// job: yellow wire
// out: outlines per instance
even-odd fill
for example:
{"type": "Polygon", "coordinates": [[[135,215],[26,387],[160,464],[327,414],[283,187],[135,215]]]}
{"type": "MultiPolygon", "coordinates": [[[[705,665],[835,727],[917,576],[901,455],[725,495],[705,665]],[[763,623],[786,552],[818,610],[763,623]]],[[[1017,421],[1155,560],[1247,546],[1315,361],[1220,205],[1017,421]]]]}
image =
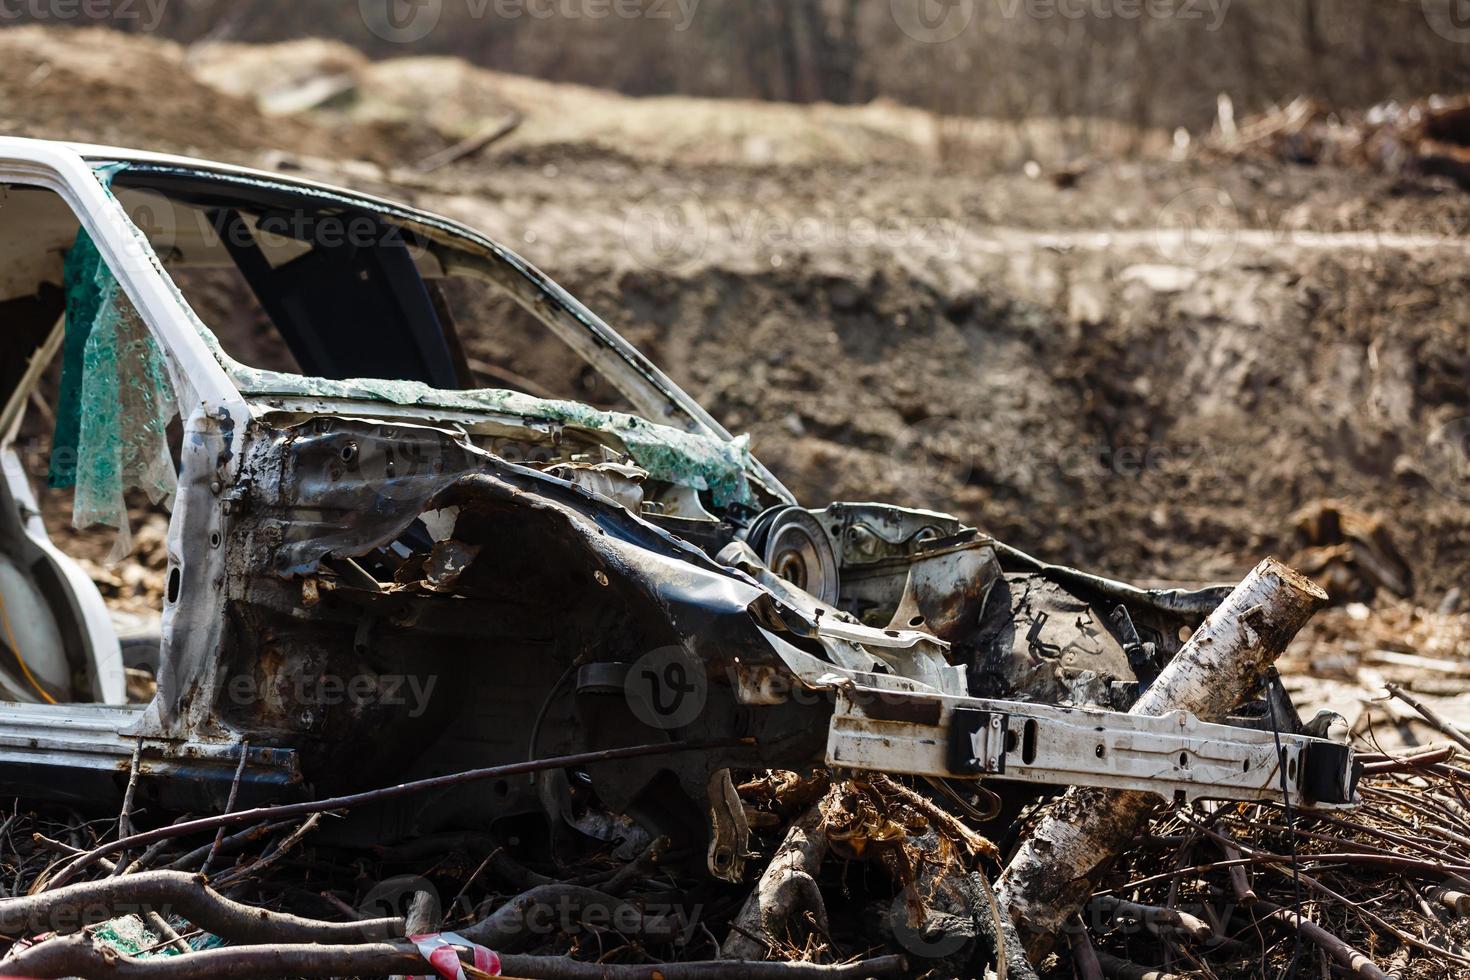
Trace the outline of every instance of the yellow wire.
{"type": "Polygon", "coordinates": [[[0,593],[0,622],[3,622],[6,638],[26,679],[40,696],[48,703],[54,705],[59,704],[40,684],[32,674],[15,641],[3,596],[0,593]]]}

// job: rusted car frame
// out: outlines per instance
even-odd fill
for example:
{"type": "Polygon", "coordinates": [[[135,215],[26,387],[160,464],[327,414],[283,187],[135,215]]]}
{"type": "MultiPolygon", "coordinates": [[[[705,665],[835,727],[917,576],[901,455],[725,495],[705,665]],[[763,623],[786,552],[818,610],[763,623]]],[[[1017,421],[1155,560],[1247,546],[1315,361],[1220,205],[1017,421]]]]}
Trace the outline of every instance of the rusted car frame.
{"type": "MultiPolygon", "coordinates": [[[[241,763],[247,797],[326,793],[503,761],[665,739],[749,736],[748,747],[627,762],[496,783],[357,818],[358,832],[380,836],[521,817],[547,818],[553,835],[671,834],[731,840],[722,792],[730,770],[828,765],[930,776],[963,796],[984,780],[1096,785],[1227,799],[1279,798],[1328,807],[1353,801],[1354,763],[1346,746],[1307,734],[1291,712],[1281,733],[1251,722],[1206,724],[1184,714],[1144,719],[1124,711],[1226,590],[1148,590],[1036,560],[947,515],[864,503],[804,509],[746,447],[604,322],[522,258],[458,223],[390,202],[293,178],[134,151],[0,139],[0,184],[58,193],[91,239],[165,358],[182,424],[155,697],[149,705],[0,703],[0,778],[11,792],[90,798],[119,788],[138,749],[144,794],[164,806],[218,805],[241,763]],[[635,409],[626,415],[521,393],[429,384],[446,371],[432,330],[413,339],[427,366],[394,378],[316,377],[248,368],[226,354],[174,283],[169,266],[194,254],[255,267],[269,308],[289,263],[263,258],[266,220],[288,211],[317,223],[357,215],[402,239],[356,272],[393,275],[413,317],[454,331],[418,301],[420,287],[461,274],[500,290],[579,356],[635,409]],[[140,204],[168,214],[159,228],[134,220],[140,204]]],[[[109,678],[88,701],[120,701],[104,626],[92,620],[95,654],[77,667],[109,678]]],[[[735,875],[739,846],[711,849],[710,872],[735,875]]],[[[311,241],[289,245],[291,257],[338,261],[311,241]]]]}

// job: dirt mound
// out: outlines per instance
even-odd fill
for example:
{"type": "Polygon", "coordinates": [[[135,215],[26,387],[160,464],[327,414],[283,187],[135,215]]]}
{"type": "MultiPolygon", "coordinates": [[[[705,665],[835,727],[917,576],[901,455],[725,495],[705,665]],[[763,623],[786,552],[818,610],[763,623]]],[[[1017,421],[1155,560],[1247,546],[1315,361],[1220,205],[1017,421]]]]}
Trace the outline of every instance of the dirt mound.
{"type": "Polygon", "coordinates": [[[344,44],[309,39],[275,45],[209,44],[190,51],[190,68],[198,78],[231,94],[255,99],[262,107],[307,105],[322,123],[425,125],[448,139],[461,139],[513,114],[522,120],[514,135],[499,146],[505,152],[526,155],[538,149],[593,148],[637,160],[686,165],[804,166],[869,164],[960,163],[971,169],[1021,165],[1016,148],[1044,160],[1066,161],[1080,145],[1164,149],[1162,135],[1111,122],[1035,121],[1022,124],[945,117],[880,100],[864,106],[802,105],[679,97],[633,98],[610,91],[485,70],[451,57],[404,57],[371,62],[344,44]]]}
{"type": "Polygon", "coordinates": [[[1419,596],[1433,602],[1470,567],[1470,535],[1457,422],[1470,415],[1470,357],[1458,327],[1470,314],[1462,289],[1467,198],[1431,183],[1406,192],[1398,182],[1324,168],[1253,165],[1099,166],[1071,190],[1019,177],[980,182],[942,173],[877,167],[764,170],[640,167],[626,160],[510,161],[472,194],[425,195],[420,202],[491,231],[541,264],[642,345],[733,427],[752,431],[755,449],[809,501],[866,496],[952,510],[1045,556],[1150,579],[1234,579],[1264,553],[1295,553],[1293,514],[1325,496],[1383,518],[1385,531],[1407,558],[1419,596]],[[682,207],[691,234],[651,250],[645,226],[651,210],[682,207]],[[1223,199],[1226,219],[1175,237],[1171,227],[1223,199]]]}
{"type": "Polygon", "coordinates": [[[343,43],[312,39],[265,45],[206,42],[186,48],[171,42],[97,29],[60,31],[29,27],[5,30],[0,38],[8,69],[0,87],[8,108],[0,116],[5,133],[109,142],[243,159],[262,151],[405,166],[513,114],[522,122],[496,150],[525,157],[585,150],[667,165],[773,167],[939,166],[975,173],[1018,168],[1030,158],[1058,168],[1100,147],[1162,155],[1169,143],[1163,134],[1114,122],[1090,120],[1035,120],[1011,122],[946,117],[881,100],[862,106],[802,105],[678,97],[634,98],[607,91],[485,70],[448,57],[406,57],[374,62],[343,43]]]}
{"type": "Polygon", "coordinates": [[[489,123],[515,113],[524,121],[509,146],[594,145],[637,158],[695,163],[733,162],[786,163],[831,160],[903,159],[916,153],[933,157],[935,134],[931,114],[884,105],[857,108],[817,107],[679,98],[636,99],[593,88],[555,83],[476,68],[458,59],[445,57],[396,58],[374,63],[341,43],[306,40],[268,46],[212,44],[191,53],[190,66],[198,78],[228,93],[254,99],[259,103],[288,102],[291,90],[326,91],[323,80],[348,79],[352,85],[318,107],[316,118],[388,123],[419,122],[455,139],[470,135],[489,123]]]}
{"type": "Polygon", "coordinates": [[[1326,486],[1348,490],[1361,507],[1390,512],[1391,534],[1412,557],[1416,577],[1433,592],[1456,584],[1470,550],[1462,506],[1414,471],[1422,444],[1443,414],[1463,411],[1464,401],[1444,401],[1455,367],[1396,376],[1393,366],[1433,347],[1440,328],[1430,323],[1376,344],[1370,332],[1344,337],[1333,322],[1231,323],[1207,308],[1136,322],[1108,320],[1083,326],[997,289],[948,295],[930,282],[892,271],[857,279],[814,277],[797,270],[746,275],[718,271],[681,279],[650,272],[566,277],[733,427],[752,432],[755,450],[807,500],[870,498],[948,510],[1049,557],[1148,579],[1229,579],[1260,553],[1293,551],[1292,512],[1326,486]],[[1395,423],[1363,410],[1376,389],[1380,398],[1401,397],[1415,416],[1395,423]]]}
{"type": "Polygon", "coordinates": [[[321,77],[344,76],[356,79],[370,63],[366,57],[346,44],[311,37],[267,46],[218,42],[196,45],[188,51],[188,70],[197,79],[223,92],[240,97],[256,100],[268,97],[271,93],[294,88],[321,77]]]}
{"type": "Polygon", "coordinates": [[[100,28],[57,31],[28,27],[0,31],[0,130],[6,134],[94,142],[254,161],[262,151],[273,150],[292,154],[356,158],[392,162],[399,157],[374,130],[337,127],[298,117],[266,117],[252,100],[220,90],[193,77],[185,49],[171,42],[121,34],[100,28]]]}

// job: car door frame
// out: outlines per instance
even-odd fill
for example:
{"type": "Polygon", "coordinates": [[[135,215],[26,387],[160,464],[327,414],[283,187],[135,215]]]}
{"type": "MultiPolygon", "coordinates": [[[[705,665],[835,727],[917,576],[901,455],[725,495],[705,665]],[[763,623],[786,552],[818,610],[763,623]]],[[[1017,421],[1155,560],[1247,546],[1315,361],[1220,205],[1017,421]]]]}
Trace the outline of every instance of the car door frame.
{"type": "MultiPolygon", "coordinates": [[[[163,610],[160,676],[169,673],[171,637],[189,637],[189,631],[218,618],[194,602],[182,603],[184,578],[197,583],[217,579],[223,563],[221,550],[200,546],[208,538],[185,533],[185,513],[217,512],[203,523],[218,523],[218,508],[210,490],[229,483],[250,413],[247,403],[194,326],[181,296],[168,278],[152,246],[83,155],[61,143],[0,137],[0,183],[49,189],[60,196],[95,243],[103,259],[142,318],[164,356],[185,429],[179,488],[167,538],[167,580],[170,584],[163,610]],[[209,472],[203,480],[198,473],[203,448],[203,464],[209,472]]],[[[25,535],[52,558],[76,598],[78,612],[93,646],[91,653],[97,675],[94,693],[106,704],[125,701],[124,678],[118,639],[99,593],[84,572],[52,544],[38,518],[26,521],[25,535]]],[[[5,478],[20,504],[35,503],[20,461],[8,442],[3,445],[5,478]]],[[[183,645],[200,655],[199,644],[191,640],[183,645]]],[[[208,629],[198,640],[209,643],[215,631],[208,629]]]]}

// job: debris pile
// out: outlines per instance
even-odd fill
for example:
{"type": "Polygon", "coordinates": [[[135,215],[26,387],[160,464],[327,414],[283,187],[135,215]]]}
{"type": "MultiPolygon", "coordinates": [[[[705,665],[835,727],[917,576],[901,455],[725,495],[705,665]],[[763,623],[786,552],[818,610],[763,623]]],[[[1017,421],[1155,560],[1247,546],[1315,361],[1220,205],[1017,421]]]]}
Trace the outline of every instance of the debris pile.
{"type": "Polygon", "coordinates": [[[140,523],[134,518],[136,531],[133,537],[133,550],[127,560],[110,565],[99,559],[83,556],[77,560],[107,601],[109,609],[117,613],[156,618],[164,596],[164,582],[168,560],[166,542],[168,524],[167,515],[156,513],[144,513],[140,523]]]}
{"type": "MultiPolygon", "coordinates": [[[[992,886],[1004,854],[976,830],[978,814],[894,778],[756,773],[737,788],[756,834],[752,870],[765,862],[754,886],[696,881],[680,870],[688,860],[658,839],[625,861],[607,852],[537,859],[529,841],[478,834],[440,834],[390,848],[318,844],[324,813],[291,817],[289,807],[245,813],[223,830],[167,824],[132,847],[117,846],[118,822],[57,811],[11,813],[0,832],[9,898],[0,901],[0,929],[17,942],[4,966],[7,974],[37,977],[239,977],[375,975],[424,971],[423,952],[406,935],[438,934],[465,957],[465,976],[487,976],[471,967],[475,945],[492,951],[503,975],[527,977],[759,977],[980,976],[987,967],[1006,977],[1036,976],[992,886]]],[[[1402,758],[1369,754],[1361,791],[1368,805],[1352,812],[1309,814],[1282,804],[1180,805],[1161,811],[1105,875],[1039,969],[1042,975],[1094,977],[1277,975],[1295,965],[1299,975],[1431,977],[1470,964],[1470,807],[1463,749],[1445,744],[1402,758]]],[[[1008,836],[1023,839],[1033,828],[1024,820],[1008,836]]]]}
{"type": "MultiPolygon", "coordinates": [[[[1446,741],[1387,752],[1372,717],[1356,731],[1361,775],[1358,807],[1311,807],[1284,786],[1295,773],[1280,765],[1283,796],[1258,802],[1166,801],[1135,790],[1081,789],[825,769],[720,771],[709,852],[613,819],[596,834],[549,836],[540,820],[502,822],[481,831],[427,832],[389,844],[340,830],[373,809],[473,782],[491,785],[539,772],[584,773],[607,763],[728,749],[741,738],[631,745],[437,775],[365,792],[250,808],[235,805],[240,773],[222,810],[202,817],[153,810],[134,756],[120,814],[21,804],[0,824],[1,935],[12,942],[0,972],[30,977],[231,977],[423,975],[550,978],[903,977],[1151,977],[1341,974],[1373,980],[1446,976],[1470,964],[1470,767],[1470,737],[1408,690],[1384,682],[1403,710],[1446,741]]],[[[1154,716],[1185,706],[1207,720],[1232,709],[1327,597],[1308,580],[1269,559],[1239,585],[1147,688],[1134,713],[1154,716]]],[[[1464,637],[1410,618],[1380,628],[1462,655],[1464,637]]],[[[1307,633],[1312,649],[1329,649],[1335,629],[1364,618],[1349,604],[1307,633]]]]}
{"type": "Polygon", "coordinates": [[[1176,808],[1156,818],[1134,848],[1118,862],[1085,910],[1085,924],[1067,936],[1079,976],[1145,976],[1127,963],[1157,964],[1155,975],[1269,976],[1440,977],[1460,975],[1470,962],[1470,879],[1470,842],[1463,749],[1443,745],[1402,758],[1364,754],[1363,806],[1349,813],[1312,815],[1274,804],[1176,808]],[[1091,957],[1102,963],[1101,973],[1087,971],[1091,957]]]}
{"type": "Polygon", "coordinates": [[[1225,112],[1212,147],[1230,154],[1265,156],[1288,163],[1350,167],[1374,170],[1392,176],[1443,176],[1470,190],[1470,95],[1447,98],[1437,96],[1411,103],[1385,102],[1362,112],[1337,111],[1317,100],[1304,97],[1250,119],[1236,128],[1225,112]]]}
{"type": "Polygon", "coordinates": [[[1394,543],[1385,522],[1381,517],[1364,513],[1338,501],[1318,501],[1300,510],[1292,519],[1299,549],[1289,563],[1313,578],[1336,603],[1371,601],[1381,589],[1404,599],[1413,593],[1412,571],[1394,543]]]}
{"type": "Polygon", "coordinates": [[[1382,596],[1372,606],[1355,602],[1325,611],[1312,622],[1279,665],[1287,689],[1305,718],[1328,707],[1344,715],[1353,733],[1363,739],[1371,733],[1374,746],[1396,750],[1415,750],[1442,736],[1420,714],[1384,694],[1390,684],[1398,685],[1457,726],[1470,725],[1470,711],[1463,696],[1470,673],[1470,615],[1458,610],[1454,595],[1441,611],[1382,596]]]}

